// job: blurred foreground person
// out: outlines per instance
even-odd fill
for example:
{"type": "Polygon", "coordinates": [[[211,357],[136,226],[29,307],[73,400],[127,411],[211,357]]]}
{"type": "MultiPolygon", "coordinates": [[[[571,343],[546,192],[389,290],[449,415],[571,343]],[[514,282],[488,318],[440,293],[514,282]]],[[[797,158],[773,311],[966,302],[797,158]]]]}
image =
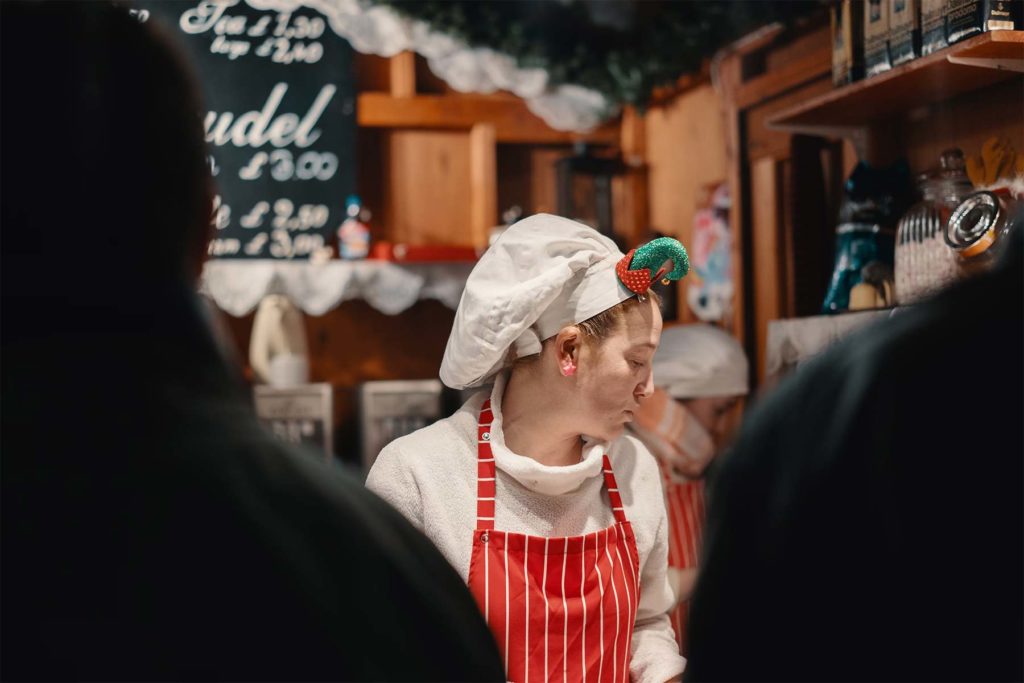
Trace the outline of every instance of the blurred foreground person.
{"type": "Polygon", "coordinates": [[[467,588],[440,554],[400,516],[349,476],[265,436],[205,326],[194,289],[208,238],[210,193],[198,99],[177,57],[161,38],[109,3],[6,3],[2,4],[3,438],[2,678],[6,679],[108,680],[213,679],[503,680],[497,650],[467,588]]]}
{"type": "Polygon", "coordinates": [[[750,680],[1021,681],[1024,660],[1022,622],[1024,445],[1022,438],[1024,379],[1022,244],[1018,229],[999,268],[853,336],[797,372],[754,410],[712,484],[704,560],[691,607],[688,680],[750,680]]]}
{"type": "Polygon", "coordinates": [[[633,422],[628,425],[628,432],[640,439],[656,458],[661,472],[669,527],[668,577],[675,601],[671,615],[673,628],[682,653],[686,655],[685,630],[688,603],[696,578],[705,518],[705,476],[709,466],[728,440],[738,401],[748,393],[748,362],[740,343],[726,332],[708,324],[688,324],[665,329],[653,361],[655,392],[642,400],[633,422]]]}

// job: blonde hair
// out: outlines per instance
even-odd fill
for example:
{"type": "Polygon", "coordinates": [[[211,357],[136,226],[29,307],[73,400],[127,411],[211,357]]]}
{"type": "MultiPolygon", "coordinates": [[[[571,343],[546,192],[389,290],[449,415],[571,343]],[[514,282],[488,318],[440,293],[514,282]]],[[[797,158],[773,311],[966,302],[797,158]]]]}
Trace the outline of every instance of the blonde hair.
{"type": "MultiPolygon", "coordinates": [[[[620,324],[624,321],[627,308],[645,303],[649,299],[653,299],[654,305],[658,307],[662,298],[653,290],[649,290],[645,297],[633,296],[608,309],[584,321],[575,324],[581,331],[584,343],[599,345],[611,335],[620,324]]],[[[522,357],[516,357],[514,346],[510,351],[504,367],[518,368],[529,365],[539,359],[540,352],[522,357]]]]}

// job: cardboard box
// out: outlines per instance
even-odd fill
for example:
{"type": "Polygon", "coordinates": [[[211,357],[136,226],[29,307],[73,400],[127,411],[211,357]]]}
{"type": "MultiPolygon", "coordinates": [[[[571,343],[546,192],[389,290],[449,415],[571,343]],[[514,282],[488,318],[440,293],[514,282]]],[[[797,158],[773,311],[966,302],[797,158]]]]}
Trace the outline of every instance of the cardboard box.
{"type": "Polygon", "coordinates": [[[947,11],[947,42],[952,44],[987,31],[1002,30],[1014,30],[1021,26],[1021,0],[948,0],[947,11]]]}
{"type": "Polygon", "coordinates": [[[988,0],[987,6],[985,30],[989,31],[1000,30],[1024,30],[1024,0],[988,0]]]}
{"type": "Polygon", "coordinates": [[[871,76],[891,69],[888,41],[889,35],[889,0],[867,0],[864,5],[864,47],[865,70],[867,76],[871,76]]]}
{"type": "Polygon", "coordinates": [[[862,6],[865,0],[841,0],[831,5],[832,57],[832,70],[833,84],[837,86],[848,84],[861,79],[864,74],[863,51],[863,26],[864,12],[862,6]]]}
{"type": "Polygon", "coordinates": [[[946,38],[946,12],[948,0],[920,0],[921,10],[921,32],[922,38],[921,55],[927,55],[942,49],[948,45],[946,38]]]}
{"type": "Polygon", "coordinates": [[[894,67],[900,64],[911,61],[921,55],[920,0],[889,0],[890,21],[889,38],[889,48],[891,63],[894,67]]]}

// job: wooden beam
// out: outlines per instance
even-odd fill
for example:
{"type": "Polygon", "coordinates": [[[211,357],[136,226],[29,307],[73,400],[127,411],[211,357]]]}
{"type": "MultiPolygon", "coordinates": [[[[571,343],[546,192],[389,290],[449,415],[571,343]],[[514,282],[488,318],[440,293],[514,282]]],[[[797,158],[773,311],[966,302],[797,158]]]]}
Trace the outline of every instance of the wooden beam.
{"type": "Polygon", "coordinates": [[[626,106],[623,111],[621,122],[620,146],[623,159],[627,165],[637,166],[643,163],[646,149],[646,136],[644,116],[637,111],[634,106],[626,106]]]}
{"type": "Polygon", "coordinates": [[[497,181],[496,140],[495,127],[487,122],[473,125],[469,133],[470,169],[470,233],[473,246],[482,249],[488,245],[490,230],[498,221],[497,194],[497,181]]]}
{"type": "Polygon", "coordinates": [[[644,116],[632,106],[626,106],[623,111],[620,129],[620,147],[622,157],[629,169],[617,184],[621,201],[619,216],[623,223],[615,225],[615,230],[626,238],[627,244],[631,248],[637,246],[646,236],[649,226],[649,187],[647,171],[645,164],[646,146],[646,126],[644,116]]]}
{"type": "Polygon", "coordinates": [[[389,59],[389,89],[391,97],[400,98],[407,98],[415,96],[416,92],[415,59],[415,52],[405,51],[394,56],[389,59]]]}
{"type": "Polygon", "coordinates": [[[634,106],[626,106],[620,126],[620,146],[624,160],[629,168],[625,175],[616,177],[612,182],[612,193],[615,210],[615,219],[614,230],[624,238],[628,247],[636,247],[646,236],[650,221],[650,194],[648,188],[646,160],[647,152],[647,129],[643,115],[638,112],[634,106]]]}
{"type": "Polygon", "coordinates": [[[511,94],[476,95],[470,94],[419,95],[411,97],[394,97],[386,93],[366,92],[358,95],[357,124],[363,127],[469,130],[479,123],[487,123],[493,125],[497,143],[571,144],[577,141],[584,141],[596,144],[616,145],[620,138],[619,126],[613,121],[585,134],[555,130],[530,111],[523,100],[511,94]]]}
{"type": "Polygon", "coordinates": [[[751,208],[753,252],[752,276],[757,285],[754,291],[754,309],[756,349],[756,357],[751,359],[751,364],[757,368],[757,375],[761,384],[765,379],[765,368],[767,329],[768,322],[783,317],[781,308],[784,292],[785,275],[780,256],[782,249],[778,211],[779,202],[779,162],[769,157],[751,163],[751,208]]]}
{"type": "Polygon", "coordinates": [[[784,35],[785,28],[783,24],[778,22],[759,28],[737,40],[724,48],[721,53],[726,57],[737,56],[743,56],[767,47],[784,35]]]}
{"type": "Polygon", "coordinates": [[[745,109],[794,90],[805,84],[827,76],[831,79],[831,53],[824,51],[807,54],[799,59],[773,71],[745,82],[738,90],[735,97],[738,108],[745,109]]]}
{"type": "Polygon", "coordinates": [[[681,76],[672,84],[654,88],[647,106],[652,107],[664,104],[688,92],[711,82],[710,71],[710,60],[705,59],[698,70],[681,76]]]}
{"type": "Polygon", "coordinates": [[[735,54],[723,59],[720,68],[720,80],[724,103],[726,126],[726,150],[728,161],[728,182],[731,204],[729,215],[732,271],[734,289],[732,319],[728,325],[730,332],[743,343],[749,352],[756,349],[751,331],[747,329],[746,319],[747,307],[752,304],[746,300],[745,281],[747,264],[744,258],[744,242],[743,219],[746,200],[744,182],[743,154],[744,140],[741,123],[742,112],[735,101],[735,95],[741,82],[741,57],[735,54]]]}
{"type": "MultiPolygon", "coordinates": [[[[832,88],[831,77],[823,77],[805,84],[802,86],[745,110],[743,114],[746,128],[746,150],[749,163],[769,155],[780,160],[789,156],[790,152],[791,135],[787,132],[779,131],[768,126],[766,122],[782,110],[796,102],[807,99],[828,91],[832,88]]],[[[821,137],[835,137],[829,134],[821,137]]]]}
{"type": "Polygon", "coordinates": [[[649,189],[647,166],[640,165],[631,168],[623,175],[613,178],[613,199],[615,206],[615,218],[614,231],[625,239],[627,248],[635,248],[646,238],[649,230],[649,189]]]}

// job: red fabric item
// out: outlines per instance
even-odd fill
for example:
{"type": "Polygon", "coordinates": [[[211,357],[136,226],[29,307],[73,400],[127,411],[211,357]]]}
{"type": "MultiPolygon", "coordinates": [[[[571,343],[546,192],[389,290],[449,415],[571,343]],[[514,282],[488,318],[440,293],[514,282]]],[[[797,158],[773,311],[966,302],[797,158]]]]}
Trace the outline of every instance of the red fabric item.
{"type": "MultiPolygon", "coordinates": [[[[656,458],[662,478],[669,530],[669,546],[668,563],[670,568],[685,569],[698,567],[705,516],[704,479],[691,480],[684,477],[675,468],[681,464],[707,462],[713,457],[713,445],[709,437],[694,438],[703,432],[690,413],[662,389],[657,389],[654,394],[643,401],[630,428],[656,458]]],[[[685,601],[678,604],[669,614],[681,654],[686,655],[686,635],[685,631],[689,602],[685,601]]]]}
{"type": "Polygon", "coordinates": [[[479,253],[474,247],[454,245],[418,245],[394,244],[384,241],[378,241],[373,244],[369,256],[370,260],[384,260],[396,262],[424,263],[431,262],[476,262],[479,258],[479,253]]]}
{"type": "MultiPolygon", "coordinates": [[[[669,566],[676,568],[697,568],[705,520],[705,507],[704,480],[696,480],[683,483],[671,475],[669,463],[659,460],[659,467],[662,473],[664,484],[667,514],[669,523],[669,566]]],[[[681,651],[685,656],[685,630],[687,619],[688,601],[681,603],[669,614],[681,651]]]]}
{"type": "Polygon", "coordinates": [[[604,457],[604,480],[616,522],[604,530],[580,536],[547,538],[501,531],[494,529],[495,463],[490,444],[490,423],[494,417],[486,400],[480,412],[478,448],[478,512],[468,582],[503,655],[508,679],[515,682],[544,681],[628,682],[631,639],[637,611],[640,582],[639,557],[632,528],[626,517],[608,456],[604,457]]]}
{"type": "Polygon", "coordinates": [[[632,249],[616,264],[616,274],[625,287],[637,294],[645,294],[650,288],[653,280],[649,268],[642,268],[634,270],[630,270],[630,264],[636,250],[632,249]]]}

